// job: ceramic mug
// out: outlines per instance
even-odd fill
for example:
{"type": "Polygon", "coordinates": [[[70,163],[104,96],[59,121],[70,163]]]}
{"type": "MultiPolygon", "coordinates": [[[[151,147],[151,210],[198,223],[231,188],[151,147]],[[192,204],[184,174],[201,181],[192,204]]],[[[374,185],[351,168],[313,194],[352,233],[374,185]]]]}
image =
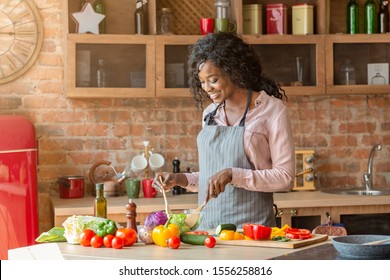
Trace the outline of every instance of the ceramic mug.
{"type": "Polygon", "coordinates": [[[236,28],[236,24],[228,19],[229,18],[216,18],[215,21],[215,31],[218,32],[235,32],[236,28]]]}
{"type": "Polygon", "coordinates": [[[156,153],[150,153],[149,160],[149,167],[154,171],[164,166],[165,161],[164,157],[160,154],[156,153]]]}
{"type": "Polygon", "coordinates": [[[214,18],[200,18],[200,31],[201,35],[206,35],[210,33],[213,33],[214,31],[215,22],[214,18]]]}
{"type": "Polygon", "coordinates": [[[131,162],[131,168],[135,173],[140,172],[144,170],[147,166],[148,163],[143,153],[142,155],[138,155],[133,158],[131,162]]]}
{"type": "Polygon", "coordinates": [[[141,182],[139,179],[131,178],[130,179],[126,179],[126,191],[128,198],[139,198],[140,190],[141,186],[141,182]]]}
{"type": "Polygon", "coordinates": [[[152,198],[156,197],[157,193],[157,190],[152,186],[153,180],[154,179],[143,179],[142,181],[142,185],[143,193],[145,198],[152,198]]]}

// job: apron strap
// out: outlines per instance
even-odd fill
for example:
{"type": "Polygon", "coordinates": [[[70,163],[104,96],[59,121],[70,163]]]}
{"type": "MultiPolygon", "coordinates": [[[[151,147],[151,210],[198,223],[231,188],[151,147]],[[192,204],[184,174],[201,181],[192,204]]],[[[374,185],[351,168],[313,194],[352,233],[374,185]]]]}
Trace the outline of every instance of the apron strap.
{"type": "Polygon", "coordinates": [[[239,126],[245,126],[245,121],[247,113],[249,109],[252,97],[252,93],[253,94],[251,90],[248,90],[247,94],[248,96],[247,101],[246,108],[244,112],[243,116],[239,124],[239,126]]]}
{"type": "MultiPolygon", "coordinates": [[[[216,114],[218,109],[221,105],[223,103],[219,103],[215,109],[211,112],[207,114],[204,118],[204,123],[205,121],[206,125],[216,125],[218,124],[214,121],[214,117],[216,114]]],[[[248,90],[247,95],[248,98],[247,99],[246,107],[243,115],[240,121],[239,126],[245,126],[245,121],[247,113],[249,109],[252,97],[252,93],[253,94],[251,90],[248,90]]]]}

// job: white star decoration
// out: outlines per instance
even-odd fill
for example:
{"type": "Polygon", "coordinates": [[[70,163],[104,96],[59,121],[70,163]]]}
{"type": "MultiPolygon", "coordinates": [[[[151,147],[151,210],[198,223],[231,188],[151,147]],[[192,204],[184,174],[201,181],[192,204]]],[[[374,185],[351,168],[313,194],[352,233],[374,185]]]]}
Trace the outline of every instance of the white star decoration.
{"type": "Polygon", "coordinates": [[[99,24],[104,18],[106,16],[95,12],[91,4],[87,2],[84,6],[80,12],[72,13],[72,18],[75,22],[76,24],[76,32],[79,33],[86,33],[91,32],[89,33],[99,34],[99,24]]]}

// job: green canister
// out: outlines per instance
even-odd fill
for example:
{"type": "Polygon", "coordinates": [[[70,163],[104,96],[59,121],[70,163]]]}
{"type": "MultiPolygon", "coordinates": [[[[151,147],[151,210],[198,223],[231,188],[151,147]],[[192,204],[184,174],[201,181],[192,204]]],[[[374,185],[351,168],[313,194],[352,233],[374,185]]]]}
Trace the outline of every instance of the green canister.
{"type": "Polygon", "coordinates": [[[262,34],[262,6],[259,4],[250,4],[246,5],[243,5],[243,34],[249,34],[251,35],[262,34]]]}

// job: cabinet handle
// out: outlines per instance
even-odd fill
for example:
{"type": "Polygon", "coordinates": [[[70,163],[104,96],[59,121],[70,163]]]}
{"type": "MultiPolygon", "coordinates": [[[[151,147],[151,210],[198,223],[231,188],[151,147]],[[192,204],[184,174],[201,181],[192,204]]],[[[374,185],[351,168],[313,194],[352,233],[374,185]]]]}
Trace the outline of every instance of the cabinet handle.
{"type": "Polygon", "coordinates": [[[283,214],[283,210],[281,209],[280,208],[277,212],[278,217],[279,216],[282,216],[283,214]]]}
{"type": "Polygon", "coordinates": [[[298,215],[298,211],[295,209],[291,209],[290,211],[290,215],[293,216],[294,216],[298,215]]]}

